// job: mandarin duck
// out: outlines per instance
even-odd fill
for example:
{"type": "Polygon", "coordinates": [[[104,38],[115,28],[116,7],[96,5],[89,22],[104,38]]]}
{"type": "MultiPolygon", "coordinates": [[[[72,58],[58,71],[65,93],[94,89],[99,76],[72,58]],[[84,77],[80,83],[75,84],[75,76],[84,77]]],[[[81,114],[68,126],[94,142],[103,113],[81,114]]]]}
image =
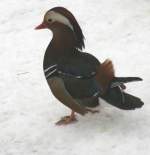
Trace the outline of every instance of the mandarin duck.
{"type": "Polygon", "coordinates": [[[52,31],[53,35],[52,39],[46,50],[44,57],[43,66],[45,76],[48,84],[54,96],[62,103],[66,106],[71,109],[71,115],[63,117],[56,123],[57,125],[68,124],[73,122],[77,120],[75,113],[79,114],[84,115],[88,112],[94,113],[99,111],[93,109],[99,105],[99,98],[104,99],[107,103],[124,110],[131,110],[142,107],[144,103],[141,100],[141,99],[125,92],[125,83],[135,81],[141,81],[142,79],[138,77],[116,77],[115,74],[113,65],[111,60],[107,59],[102,63],[94,56],[81,50],[85,47],[84,40],[84,36],[82,30],[74,16],[70,11],[65,8],[61,7],[56,7],[47,11],[45,15],[42,23],[35,28],[37,30],[46,28],[52,31]]]}

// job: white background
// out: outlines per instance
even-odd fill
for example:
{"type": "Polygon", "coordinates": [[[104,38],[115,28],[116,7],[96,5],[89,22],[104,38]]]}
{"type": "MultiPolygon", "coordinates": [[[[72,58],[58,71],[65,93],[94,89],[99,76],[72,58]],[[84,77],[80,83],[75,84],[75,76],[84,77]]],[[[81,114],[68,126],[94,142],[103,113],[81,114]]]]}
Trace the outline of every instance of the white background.
{"type": "Polygon", "coordinates": [[[146,0],[67,0],[1,0],[0,5],[0,155],[113,155],[148,155],[150,152],[150,96],[149,92],[150,90],[150,1],[146,0]],[[113,107],[101,101],[100,113],[93,115],[89,114],[84,117],[78,115],[78,122],[71,125],[59,127],[54,124],[60,117],[70,113],[69,109],[64,106],[52,96],[45,79],[43,72],[43,58],[45,50],[52,37],[52,33],[47,30],[35,31],[34,27],[41,23],[45,12],[55,6],[63,6],[68,8],[75,15],[83,30],[86,40],[86,51],[96,56],[101,62],[108,58],[112,59],[114,63],[117,76],[139,76],[143,78],[143,82],[128,84],[127,91],[142,98],[145,103],[144,108],[134,111],[123,111],[113,107]]]}

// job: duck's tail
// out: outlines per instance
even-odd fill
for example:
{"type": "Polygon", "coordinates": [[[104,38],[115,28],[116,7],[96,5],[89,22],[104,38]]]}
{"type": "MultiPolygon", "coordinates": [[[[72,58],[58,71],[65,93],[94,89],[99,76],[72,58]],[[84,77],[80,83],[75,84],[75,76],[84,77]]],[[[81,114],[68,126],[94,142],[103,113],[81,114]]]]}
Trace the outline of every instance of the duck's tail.
{"type": "Polygon", "coordinates": [[[123,92],[123,90],[118,86],[110,88],[109,88],[107,92],[102,96],[101,97],[110,104],[118,108],[126,110],[133,110],[137,108],[141,108],[144,104],[141,100],[141,99],[137,97],[127,93],[123,92]]]}

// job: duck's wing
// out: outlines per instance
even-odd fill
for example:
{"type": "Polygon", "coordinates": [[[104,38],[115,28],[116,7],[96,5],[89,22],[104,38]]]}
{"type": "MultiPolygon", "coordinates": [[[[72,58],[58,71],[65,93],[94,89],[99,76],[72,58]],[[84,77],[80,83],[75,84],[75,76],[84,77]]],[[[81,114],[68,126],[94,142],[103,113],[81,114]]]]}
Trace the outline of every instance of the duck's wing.
{"type": "Polygon", "coordinates": [[[100,92],[101,94],[101,86],[99,85],[98,84],[95,78],[95,77],[97,73],[97,68],[100,64],[100,62],[92,55],[87,53],[79,52],[72,57],[68,58],[66,62],[64,61],[66,63],[61,63],[61,64],[58,68],[58,70],[61,70],[60,75],[63,78],[65,86],[68,91],[74,98],[79,99],[87,98],[91,97],[95,97],[99,95],[100,92]]]}
{"type": "Polygon", "coordinates": [[[66,76],[75,78],[79,79],[83,79],[90,78],[96,75],[97,69],[97,68],[100,64],[100,63],[93,55],[86,53],[80,52],[75,53],[73,56],[68,56],[66,59],[66,57],[60,61],[60,64],[58,66],[58,71],[60,74],[61,76],[61,74],[66,76]]]}
{"type": "Polygon", "coordinates": [[[61,61],[57,64],[53,64],[45,69],[45,75],[47,79],[48,79],[54,76],[57,76],[63,79],[65,87],[72,97],[80,99],[84,98],[95,97],[102,93],[105,85],[110,81],[109,74],[105,74],[108,73],[107,70],[109,71],[109,67],[105,61],[102,65],[93,55],[86,53],[78,52],[72,57],[65,57],[61,59],[61,61]]]}

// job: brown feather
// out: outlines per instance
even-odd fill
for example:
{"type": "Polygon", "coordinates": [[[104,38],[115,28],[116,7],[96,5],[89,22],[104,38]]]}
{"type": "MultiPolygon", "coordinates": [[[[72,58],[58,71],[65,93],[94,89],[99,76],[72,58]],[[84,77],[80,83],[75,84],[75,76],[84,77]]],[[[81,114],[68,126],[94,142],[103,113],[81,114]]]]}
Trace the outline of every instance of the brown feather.
{"type": "Polygon", "coordinates": [[[83,115],[88,111],[84,108],[86,107],[81,106],[77,101],[72,98],[72,96],[66,91],[63,81],[59,78],[55,77],[51,79],[50,79],[47,81],[52,92],[55,97],[66,106],[76,112],[82,115],[83,115]]]}
{"type": "Polygon", "coordinates": [[[106,59],[108,60],[106,60],[99,66],[97,70],[96,79],[103,89],[104,93],[106,91],[109,85],[111,80],[112,80],[115,75],[114,68],[112,62],[113,61],[106,59]]]}

